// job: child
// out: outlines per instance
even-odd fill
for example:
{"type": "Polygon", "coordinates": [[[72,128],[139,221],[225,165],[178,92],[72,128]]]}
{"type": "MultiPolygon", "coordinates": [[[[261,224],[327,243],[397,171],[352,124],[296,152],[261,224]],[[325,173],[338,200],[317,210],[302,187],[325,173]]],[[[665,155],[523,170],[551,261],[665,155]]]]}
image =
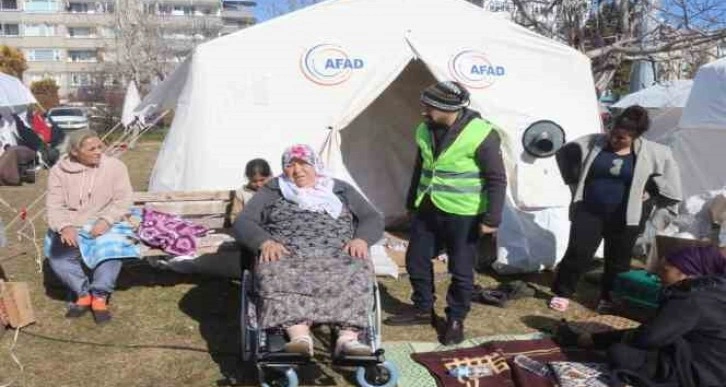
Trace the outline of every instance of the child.
{"type": "Polygon", "coordinates": [[[253,159],[246,164],[245,171],[245,175],[248,181],[248,183],[235,191],[235,195],[232,206],[232,210],[233,220],[237,217],[242,210],[244,206],[260,188],[264,186],[272,176],[271,168],[265,159],[253,159]]]}

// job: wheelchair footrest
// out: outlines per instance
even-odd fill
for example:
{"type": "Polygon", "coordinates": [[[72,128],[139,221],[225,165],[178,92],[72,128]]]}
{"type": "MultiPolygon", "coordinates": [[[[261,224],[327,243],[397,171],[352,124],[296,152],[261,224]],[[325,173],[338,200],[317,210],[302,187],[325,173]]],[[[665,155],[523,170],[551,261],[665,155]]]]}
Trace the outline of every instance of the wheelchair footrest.
{"type": "Polygon", "coordinates": [[[332,359],[333,365],[346,367],[361,366],[373,365],[382,363],[385,361],[383,349],[379,349],[374,353],[370,355],[360,356],[348,356],[336,357],[332,359]]]}
{"type": "Polygon", "coordinates": [[[310,363],[312,359],[310,357],[302,355],[297,353],[278,352],[259,353],[258,362],[266,366],[270,367],[288,365],[297,365],[310,363]]]}

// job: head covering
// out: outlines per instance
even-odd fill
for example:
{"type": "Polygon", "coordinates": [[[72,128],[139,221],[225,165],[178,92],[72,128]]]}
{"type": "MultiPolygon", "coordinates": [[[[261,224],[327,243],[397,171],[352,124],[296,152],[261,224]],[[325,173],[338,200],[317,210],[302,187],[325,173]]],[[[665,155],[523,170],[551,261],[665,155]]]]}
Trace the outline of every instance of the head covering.
{"type": "Polygon", "coordinates": [[[726,275],[726,259],[721,253],[719,249],[715,247],[708,246],[706,247],[691,247],[685,248],[667,256],[666,261],[677,268],[686,275],[691,276],[701,276],[726,275]]]}
{"type": "Polygon", "coordinates": [[[285,173],[281,174],[279,178],[279,185],[284,198],[287,200],[297,204],[303,209],[315,212],[324,212],[336,219],[341,215],[343,205],[341,201],[333,191],[334,181],[327,170],[326,170],[322,161],[317,154],[309,145],[302,144],[298,144],[290,147],[285,150],[282,156],[282,165],[283,169],[287,166],[295,159],[300,160],[314,167],[317,176],[315,185],[313,187],[305,188],[298,187],[285,173]]]}
{"type": "Polygon", "coordinates": [[[428,87],[421,93],[421,102],[424,104],[440,110],[452,112],[468,106],[469,102],[469,92],[459,83],[451,81],[443,81],[428,87]]]}

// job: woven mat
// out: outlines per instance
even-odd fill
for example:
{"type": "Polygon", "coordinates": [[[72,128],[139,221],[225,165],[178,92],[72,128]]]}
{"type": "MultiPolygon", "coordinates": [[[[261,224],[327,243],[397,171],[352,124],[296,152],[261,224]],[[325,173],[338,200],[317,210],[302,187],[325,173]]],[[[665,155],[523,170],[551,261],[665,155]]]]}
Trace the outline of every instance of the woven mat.
{"type": "Polygon", "coordinates": [[[403,387],[437,387],[436,382],[427,369],[412,359],[410,355],[413,353],[422,352],[442,351],[460,348],[467,348],[481,345],[481,344],[493,341],[532,340],[547,337],[547,335],[542,333],[536,332],[536,333],[513,335],[496,335],[469,339],[458,345],[450,346],[444,346],[437,342],[389,342],[383,344],[386,359],[393,362],[397,367],[400,373],[400,377],[398,386],[403,387]]]}
{"type": "Polygon", "coordinates": [[[622,330],[636,328],[641,324],[636,321],[623,317],[614,315],[598,315],[586,319],[569,322],[570,326],[574,331],[579,332],[596,333],[614,330],[622,330]]]}

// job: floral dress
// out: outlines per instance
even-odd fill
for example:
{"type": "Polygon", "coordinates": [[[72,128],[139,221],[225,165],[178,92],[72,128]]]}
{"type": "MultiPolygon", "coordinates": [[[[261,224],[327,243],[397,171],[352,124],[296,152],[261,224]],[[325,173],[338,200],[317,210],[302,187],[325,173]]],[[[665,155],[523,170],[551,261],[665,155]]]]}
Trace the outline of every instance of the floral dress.
{"type": "Polygon", "coordinates": [[[291,254],[273,262],[261,262],[256,265],[256,282],[261,300],[260,317],[262,328],[287,327],[301,323],[319,323],[334,324],[346,327],[365,327],[373,305],[372,289],[374,278],[370,260],[354,258],[343,251],[343,246],[353,238],[355,225],[352,213],[346,207],[336,220],[328,214],[303,210],[296,204],[282,198],[272,204],[263,228],[272,235],[274,240],[284,245],[291,254]]]}

